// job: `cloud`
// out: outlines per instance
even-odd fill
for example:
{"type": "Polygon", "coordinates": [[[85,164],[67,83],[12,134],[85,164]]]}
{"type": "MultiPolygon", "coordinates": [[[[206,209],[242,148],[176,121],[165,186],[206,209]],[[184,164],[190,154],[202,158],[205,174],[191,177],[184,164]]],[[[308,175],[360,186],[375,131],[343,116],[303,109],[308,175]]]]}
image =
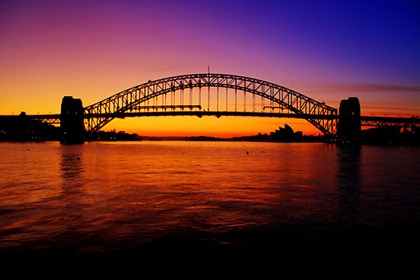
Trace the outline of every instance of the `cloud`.
{"type": "Polygon", "coordinates": [[[398,92],[403,93],[413,93],[415,92],[420,93],[420,87],[418,86],[390,85],[392,84],[379,84],[357,83],[340,83],[336,84],[330,84],[319,86],[325,89],[338,91],[342,92],[361,93],[372,93],[376,92],[383,93],[394,93],[398,92]]]}

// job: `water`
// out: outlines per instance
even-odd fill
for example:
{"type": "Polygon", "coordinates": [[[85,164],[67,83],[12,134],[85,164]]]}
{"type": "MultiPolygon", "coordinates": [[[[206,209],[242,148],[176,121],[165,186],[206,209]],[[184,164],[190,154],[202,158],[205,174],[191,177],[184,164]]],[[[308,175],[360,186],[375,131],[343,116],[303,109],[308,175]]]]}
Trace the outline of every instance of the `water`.
{"type": "Polygon", "coordinates": [[[416,147],[393,147],[363,146],[359,149],[344,149],[333,145],[317,143],[281,144],[277,143],[223,142],[142,141],[138,142],[87,143],[83,145],[62,145],[55,143],[0,143],[0,255],[6,258],[65,256],[71,258],[115,258],[170,255],[176,256],[182,253],[222,255],[258,255],[282,252],[299,252],[308,248],[322,248],[332,245],[347,249],[372,247],[376,249],[408,247],[417,250],[419,245],[413,246],[420,229],[420,149],[416,147]]]}

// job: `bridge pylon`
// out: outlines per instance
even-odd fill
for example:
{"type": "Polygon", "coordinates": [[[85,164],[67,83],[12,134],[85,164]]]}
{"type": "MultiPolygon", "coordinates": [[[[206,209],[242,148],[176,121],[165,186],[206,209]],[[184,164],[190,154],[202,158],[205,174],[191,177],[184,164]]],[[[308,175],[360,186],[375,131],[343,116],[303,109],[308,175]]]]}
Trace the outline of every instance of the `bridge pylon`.
{"type": "Polygon", "coordinates": [[[339,117],[337,125],[337,134],[339,143],[346,144],[356,145],[360,144],[361,140],[361,111],[359,99],[356,97],[351,97],[346,100],[342,100],[340,103],[339,112],[339,117]]]}
{"type": "Polygon", "coordinates": [[[60,144],[83,144],[85,139],[84,116],[84,110],[81,99],[76,99],[71,96],[65,96],[62,100],[61,106],[60,125],[60,144]]]}

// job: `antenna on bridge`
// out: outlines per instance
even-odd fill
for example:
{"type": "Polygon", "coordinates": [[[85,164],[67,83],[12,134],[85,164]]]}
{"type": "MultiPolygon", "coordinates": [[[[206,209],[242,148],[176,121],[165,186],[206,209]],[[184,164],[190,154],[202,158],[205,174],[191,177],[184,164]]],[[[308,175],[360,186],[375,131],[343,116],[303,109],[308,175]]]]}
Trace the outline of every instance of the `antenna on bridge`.
{"type": "Polygon", "coordinates": [[[208,73],[210,76],[210,68],[208,64],[208,73]]]}

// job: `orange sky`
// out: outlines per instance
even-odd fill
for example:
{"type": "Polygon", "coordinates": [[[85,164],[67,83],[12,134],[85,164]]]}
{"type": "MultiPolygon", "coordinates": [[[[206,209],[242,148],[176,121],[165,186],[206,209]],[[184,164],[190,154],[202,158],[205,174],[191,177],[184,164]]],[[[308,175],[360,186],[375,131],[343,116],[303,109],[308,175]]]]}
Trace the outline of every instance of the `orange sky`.
{"type": "MultiPolygon", "coordinates": [[[[68,95],[81,98],[85,107],[131,87],[148,81],[176,75],[207,72],[209,65],[212,73],[224,73],[258,78],[287,87],[338,109],[340,100],[353,96],[360,97],[363,115],[420,115],[420,19],[418,6],[409,2],[381,3],[379,8],[368,1],[361,8],[359,4],[335,2],[314,4],[310,1],[304,5],[290,1],[244,1],[239,5],[223,2],[223,8],[200,1],[24,1],[3,0],[0,5],[0,115],[18,114],[22,111],[32,114],[59,113],[62,96],[68,95]],[[278,16],[281,9],[282,17],[278,16]]],[[[147,117],[112,121],[103,130],[121,130],[142,135],[202,135],[225,136],[252,135],[271,132],[288,123],[294,130],[316,135],[320,132],[304,120],[240,117],[147,117]]]]}

